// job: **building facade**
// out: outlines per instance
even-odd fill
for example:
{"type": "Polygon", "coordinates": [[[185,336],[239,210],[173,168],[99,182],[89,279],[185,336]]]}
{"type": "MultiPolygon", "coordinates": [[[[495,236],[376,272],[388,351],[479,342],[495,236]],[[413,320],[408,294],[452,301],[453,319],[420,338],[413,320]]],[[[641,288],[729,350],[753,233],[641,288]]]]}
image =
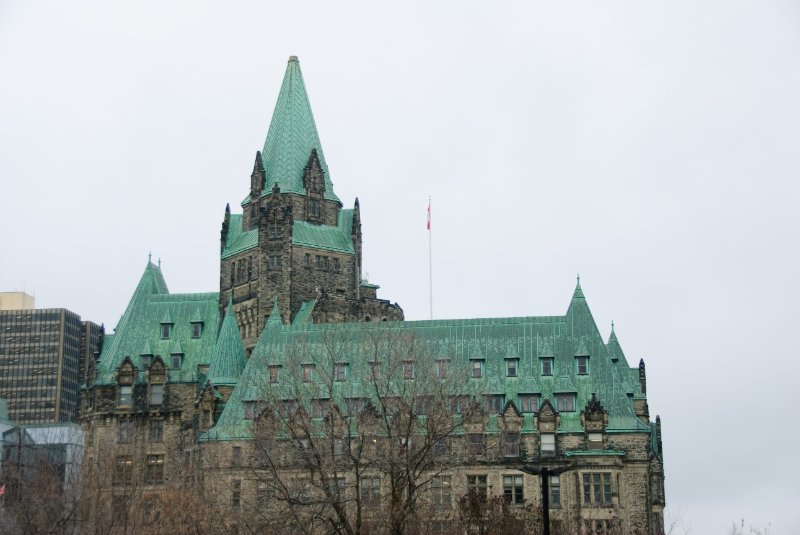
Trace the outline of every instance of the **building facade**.
{"type": "Polygon", "coordinates": [[[7,399],[10,419],[25,424],[76,421],[78,417],[80,389],[85,380],[84,372],[87,360],[92,360],[100,354],[101,327],[89,321],[82,321],[79,315],[66,309],[36,309],[32,307],[14,310],[0,310],[0,397],[7,399]]]}
{"type": "Polygon", "coordinates": [[[599,333],[579,282],[563,316],[405,322],[399,305],[381,299],[361,275],[361,225],[358,200],[347,210],[335,194],[296,57],[291,57],[263,149],[257,153],[241,215],[226,207],[221,234],[220,291],[202,294],[170,294],[160,268],[149,262],[114,334],[106,335],[100,359],[88,370],[83,418],[89,467],[105,467],[112,516],[125,516],[136,499],[146,502],[190,484],[200,486],[216,511],[225,511],[224,525],[240,532],[360,533],[487,532],[488,524],[533,532],[541,527],[541,476],[521,470],[524,466],[560,472],[547,480],[550,515],[561,533],[662,533],[664,499],[660,420],[649,419],[644,361],[631,368],[613,330],[606,339],[599,333]]]}

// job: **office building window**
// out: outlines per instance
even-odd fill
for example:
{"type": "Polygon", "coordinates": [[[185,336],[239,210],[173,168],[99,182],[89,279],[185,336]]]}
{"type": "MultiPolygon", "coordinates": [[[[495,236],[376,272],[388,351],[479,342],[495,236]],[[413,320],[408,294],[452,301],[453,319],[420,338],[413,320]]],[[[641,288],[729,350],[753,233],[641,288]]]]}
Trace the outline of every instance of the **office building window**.
{"type": "Polygon", "coordinates": [[[508,503],[515,504],[520,504],[524,503],[523,484],[523,475],[505,475],[503,478],[503,486],[504,498],[508,503]]]}

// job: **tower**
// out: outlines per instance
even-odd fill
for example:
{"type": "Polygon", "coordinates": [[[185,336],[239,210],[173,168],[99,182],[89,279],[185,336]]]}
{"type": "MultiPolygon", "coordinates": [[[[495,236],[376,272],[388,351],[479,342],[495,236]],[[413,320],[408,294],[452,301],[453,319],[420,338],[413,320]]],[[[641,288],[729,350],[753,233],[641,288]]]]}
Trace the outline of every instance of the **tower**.
{"type": "Polygon", "coordinates": [[[242,214],[232,214],[227,206],[222,226],[219,306],[222,317],[228,301],[232,300],[237,321],[247,352],[252,350],[276,301],[283,322],[346,322],[403,320],[403,312],[399,305],[376,298],[377,287],[362,280],[362,245],[360,208],[357,198],[352,209],[345,209],[335,193],[317,131],[297,57],[292,55],[289,59],[263,149],[257,152],[250,179],[250,191],[242,203],[242,214]]]}

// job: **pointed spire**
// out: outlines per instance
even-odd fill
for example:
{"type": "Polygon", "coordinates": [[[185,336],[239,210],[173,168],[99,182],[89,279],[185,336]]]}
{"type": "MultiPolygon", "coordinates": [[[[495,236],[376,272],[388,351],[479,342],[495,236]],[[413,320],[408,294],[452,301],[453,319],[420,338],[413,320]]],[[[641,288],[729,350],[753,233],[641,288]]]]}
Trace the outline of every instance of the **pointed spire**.
{"type": "Polygon", "coordinates": [[[316,150],[325,181],[325,199],[340,201],[333,191],[328,169],[317,131],[297,57],[292,55],[289,60],[272,118],[262,154],[266,176],[264,191],[271,191],[274,185],[278,185],[283,192],[305,194],[303,183],[304,170],[313,151],[316,150]]]}
{"type": "Polygon", "coordinates": [[[212,357],[207,380],[214,386],[223,385],[236,385],[240,376],[246,364],[245,351],[242,343],[238,324],[236,320],[232,300],[229,296],[228,304],[223,322],[212,353],[212,357]]]}
{"type": "Polygon", "coordinates": [[[267,328],[268,327],[282,326],[283,324],[278,303],[278,299],[276,296],[272,310],[266,324],[267,328]]]}

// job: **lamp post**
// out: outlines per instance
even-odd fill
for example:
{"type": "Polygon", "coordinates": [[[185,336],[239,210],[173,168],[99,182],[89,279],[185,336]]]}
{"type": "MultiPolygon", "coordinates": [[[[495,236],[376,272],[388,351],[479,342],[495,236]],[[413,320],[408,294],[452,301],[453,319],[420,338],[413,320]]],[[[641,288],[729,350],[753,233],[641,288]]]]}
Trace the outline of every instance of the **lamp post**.
{"type": "Polygon", "coordinates": [[[541,495],[542,511],[543,535],[550,535],[549,504],[549,480],[550,476],[559,475],[574,468],[572,465],[560,466],[550,468],[546,466],[538,467],[529,465],[525,465],[518,469],[527,474],[538,475],[541,477],[541,495]]]}

